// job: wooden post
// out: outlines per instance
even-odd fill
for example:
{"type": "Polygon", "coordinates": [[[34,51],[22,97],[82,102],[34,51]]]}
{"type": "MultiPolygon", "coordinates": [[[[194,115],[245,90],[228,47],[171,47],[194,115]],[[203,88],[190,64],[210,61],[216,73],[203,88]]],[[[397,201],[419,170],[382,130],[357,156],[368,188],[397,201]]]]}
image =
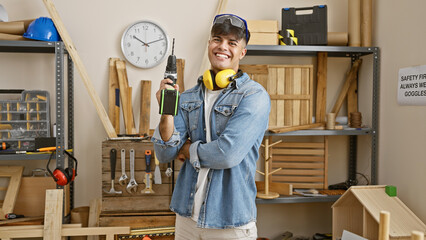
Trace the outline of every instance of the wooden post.
{"type": "Polygon", "coordinates": [[[420,231],[412,231],[411,239],[414,240],[424,240],[424,233],[420,231]]]}
{"type": "Polygon", "coordinates": [[[120,132],[120,117],[119,90],[119,86],[117,73],[116,66],[116,61],[120,59],[118,58],[109,58],[109,89],[108,87],[109,95],[109,99],[108,112],[110,120],[111,121],[116,133],[119,134],[120,132]]]}
{"type": "Polygon", "coordinates": [[[316,112],[315,121],[316,123],[325,122],[326,107],[327,77],[327,53],[322,53],[322,52],[317,54],[317,81],[316,112]]]}
{"type": "Polygon", "coordinates": [[[63,208],[63,189],[50,189],[46,191],[45,214],[44,224],[44,228],[43,232],[44,240],[56,240],[61,239],[62,224],[63,208]]]}
{"type": "Polygon", "coordinates": [[[362,61],[361,59],[357,59],[353,64],[348,74],[347,75],[346,80],[342,89],[331,112],[336,114],[336,117],[338,113],[348,92],[350,86],[353,80],[356,79],[360,65],[361,65],[362,61]]]}
{"type": "Polygon", "coordinates": [[[151,98],[151,81],[147,80],[141,80],[141,96],[140,109],[139,130],[139,134],[145,134],[149,135],[150,122],[151,98]]]}
{"type": "Polygon", "coordinates": [[[179,92],[181,93],[185,91],[184,80],[184,76],[185,60],[183,59],[177,59],[177,83],[179,87],[179,92]]]}
{"type": "Polygon", "coordinates": [[[382,211],[380,212],[379,229],[379,235],[378,240],[389,240],[389,236],[390,218],[390,212],[386,211],[382,211]]]}

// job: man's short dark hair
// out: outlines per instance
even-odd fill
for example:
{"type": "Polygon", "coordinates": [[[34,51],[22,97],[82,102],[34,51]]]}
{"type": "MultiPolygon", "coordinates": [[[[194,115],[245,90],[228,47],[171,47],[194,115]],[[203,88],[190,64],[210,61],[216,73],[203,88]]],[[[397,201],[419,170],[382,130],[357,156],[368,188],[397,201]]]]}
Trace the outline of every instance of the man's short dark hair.
{"type": "Polygon", "coordinates": [[[238,40],[244,39],[246,43],[246,45],[248,44],[250,37],[250,33],[247,29],[247,40],[245,30],[242,29],[238,27],[233,26],[229,21],[226,21],[222,24],[214,24],[211,30],[211,35],[214,36],[226,35],[231,34],[236,36],[238,40]]]}

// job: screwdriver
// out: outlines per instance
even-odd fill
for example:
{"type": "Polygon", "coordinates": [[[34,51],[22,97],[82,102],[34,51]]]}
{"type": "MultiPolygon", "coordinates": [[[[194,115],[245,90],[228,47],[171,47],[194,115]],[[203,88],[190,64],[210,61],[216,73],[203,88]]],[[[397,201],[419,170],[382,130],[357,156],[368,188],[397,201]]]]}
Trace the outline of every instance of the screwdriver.
{"type": "Polygon", "coordinates": [[[9,214],[5,214],[5,218],[8,219],[25,218],[24,217],[26,216],[22,215],[18,215],[13,213],[7,213],[9,214]]]}

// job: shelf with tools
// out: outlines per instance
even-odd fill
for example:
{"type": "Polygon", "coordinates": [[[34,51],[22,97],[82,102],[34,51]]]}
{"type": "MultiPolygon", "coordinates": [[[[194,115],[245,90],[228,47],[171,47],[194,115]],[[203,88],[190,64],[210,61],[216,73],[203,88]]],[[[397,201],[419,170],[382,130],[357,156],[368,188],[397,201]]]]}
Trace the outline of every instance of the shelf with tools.
{"type": "MultiPolygon", "coordinates": [[[[54,54],[55,58],[55,66],[52,70],[55,74],[55,94],[52,98],[55,104],[54,116],[56,117],[56,143],[57,151],[55,152],[56,164],[56,168],[64,169],[68,167],[74,167],[73,161],[69,161],[67,166],[65,166],[65,149],[74,149],[74,68],[73,63],[66,50],[64,43],[60,41],[56,42],[36,41],[10,41],[2,40],[0,43],[0,52],[5,53],[41,53],[54,54]],[[65,119],[67,119],[67,127],[65,127],[65,119]],[[65,85],[65,75],[67,80],[65,85]],[[67,103],[67,107],[65,109],[65,103],[67,103]]],[[[38,153],[22,151],[14,154],[0,154],[0,160],[48,160],[51,154],[49,153],[38,153]]],[[[73,210],[73,201],[74,197],[73,190],[73,183],[71,183],[69,189],[69,204],[69,208],[73,210]]],[[[63,188],[63,186],[56,185],[59,188],[63,188]]],[[[45,126],[50,129],[51,126],[45,126]]]]}
{"type": "MultiPolygon", "coordinates": [[[[371,126],[358,128],[348,127],[344,127],[338,130],[334,129],[330,130],[324,129],[325,123],[322,129],[315,129],[315,124],[311,124],[309,116],[315,116],[312,110],[303,116],[310,121],[292,125],[312,125],[312,129],[307,128],[300,130],[278,132],[265,131],[265,139],[269,139],[271,146],[277,144],[284,149],[283,143],[272,142],[272,139],[279,139],[283,137],[304,136],[324,136],[325,139],[329,136],[349,136],[349,162],[348,166],[349,178],[346,183],[350,186],[355,184],[356,179],[357,137],[364,135],[371,137],[371,158],[370,162],[371,170],[371,184],[377,184],[378,126],[379,75],[379,69],[380,59],[378,47],[359,47],[337,46],[293,46],[271,45],[247,45],[247,56],[300,57],[319,57],[321,53],[327,57],[340,58],[350,58],[352,65],[362,57],[372,57],[372,77],[371,75],[372,87],[371,126]]],[[[316,197],[294,196],[285,196],[281,195],[277,198],[263,199],[257,198],[256,202],[260,204],[275,203],[291,203],[314,202],[333,202],[337,200],[340,195],[333,195],[316,197]]],[[[244,72],[251,68],[251,76],[255,80],[256,75],[264,86],[270,77],[266,69],[266,76],[261,76],[260,72],[264,71],[264,66],[269,67],[269,74],[275,70],[271,71],[272,68],[282,68],[286,72],[285,68],[291,67],[291,65],[249,65],[244,67],[244,72]]],[[[262,173],[265,177],[265,181],[273,176],[265,176],[274,174],[279,170],[275,167],[268,166],[269,169],[262,173]]],[[[279,96],[277,90],[274,89],[270,99],[289,99],[289,96],[279,96]]],[[[313,94],[311,91],[310,106],[305,108],[313,107],[314,102],[312,99],[313,94]]],[[[308,99],[308,93],[304,92],[305,95],[298,99],[308,99]]],[[[263,146],[268,153],[273,147],[263,146]]],[[[265,160],[265,169],[266,164],[271,156],[267,156],[267,160],[265,160]]],[[[312,66],[311,68],[310,78],[312,79],[312,66]]],[[[325,114],[324,112],[321,119],[325,119],[325,114]]],[[[277,73],[273,73],[272,77],[276,77],[277,73]]],[[[277,89],[277,84],[272,86],[277,89]]],[[[288,94],[295,99],[294,95],[288,94]]],[[[300,82],[304,81],[302,76],[300,82]]],[[[324,171],[328,171],[326,167],[324,171]]],[[[310,88],[312,88],[311,82],[310,88]]]]}

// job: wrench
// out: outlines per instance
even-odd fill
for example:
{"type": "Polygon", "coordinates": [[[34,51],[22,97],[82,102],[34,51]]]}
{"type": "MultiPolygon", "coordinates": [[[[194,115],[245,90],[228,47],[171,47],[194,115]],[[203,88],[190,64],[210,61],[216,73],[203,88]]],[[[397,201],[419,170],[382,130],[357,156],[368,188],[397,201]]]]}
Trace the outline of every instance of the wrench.
{"type": "Polygon", "coordinates": [[[131,194],[136,193],[137,191],[138,185],[135,179],[135,154],[134,149],[130,149],[130,180],[126,188],[127,192],[131,194]]]}
{"type": "Polygon", "coordinates": [[[119,184],[123,186],[126,186],[124,185],[128,184],[128,176],[126,175],[125,168],[125,149],[121,149],[121,168],[122,174],[119,180],[119,184]]]}

